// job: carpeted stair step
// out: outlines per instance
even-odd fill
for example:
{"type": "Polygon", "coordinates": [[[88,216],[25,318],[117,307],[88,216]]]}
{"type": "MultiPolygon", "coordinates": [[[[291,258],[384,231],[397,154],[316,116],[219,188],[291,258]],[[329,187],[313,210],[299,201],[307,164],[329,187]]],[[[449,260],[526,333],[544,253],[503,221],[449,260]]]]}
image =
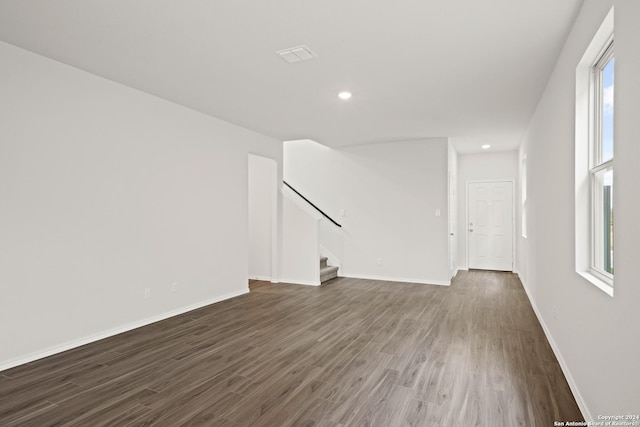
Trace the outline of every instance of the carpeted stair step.
{"type": "Polygon", "coordinates": [[[327,281],[337,277],[338,266],[327,266],[325,267],[320,269],[320,282],[323,283],[327,281]]]}
{"type": "Polygon", "coordinates": [[[337,277],[338,266],[332,266],[328,265],[328,258],[324,256],[320,258],[320,282],[323,283],[327,281],[337,277]]]}
{"type": "Polygon", "coordinates": [[[321,257],[320,260],[320,269],[327,267],[328,258],[326,257],[321,257]]]}

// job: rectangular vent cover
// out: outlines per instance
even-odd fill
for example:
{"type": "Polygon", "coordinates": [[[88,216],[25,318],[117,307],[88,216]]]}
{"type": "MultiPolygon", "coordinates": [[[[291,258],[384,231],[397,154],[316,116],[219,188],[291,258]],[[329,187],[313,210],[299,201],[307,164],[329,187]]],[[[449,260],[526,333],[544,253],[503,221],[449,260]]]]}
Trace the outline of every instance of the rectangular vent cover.
{"type": "Polygon", "coordinates": [[[306,46],[303,45],[275,52],[278,55],[285,61],[288,63],[293,63],[311,59],[318,56],[306,46]]]}

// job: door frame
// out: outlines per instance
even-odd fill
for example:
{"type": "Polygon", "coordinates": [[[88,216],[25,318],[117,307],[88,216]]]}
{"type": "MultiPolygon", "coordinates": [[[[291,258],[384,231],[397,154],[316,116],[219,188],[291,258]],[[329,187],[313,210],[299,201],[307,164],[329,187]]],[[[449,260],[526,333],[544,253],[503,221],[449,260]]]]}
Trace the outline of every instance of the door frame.
{"type": "Polygon", "coordinates": [[[448,182],[448,238],[449,252],[448,256],[449,260],[449,275],[451,280],[456,276],[459,269],[458,250],[459,243],[458,241],[459,237],[457,236],[458,232],[457,228],[459,220],[458,192],[457,177],[455,173],[449,171],[448,182]],[[455,215],[451,214],[455,211],[455,215]]]}
{"type": "Polygon", "coordinates": [[[507,182],[511,183],[512,191],[512,267],[511,272],[517,272],[516,261],[516,231],[517,227],[516,220],[516,196],[515,179],[490,179],[486,180],[465,180],[465,224],[466,266],[468,271],[470,269],[469,262],[469,185],[473,183],[492,183],[507,182]]]}
{"type": "MultiPolygon", "coordinates": [[[[247,176],[250,174],[251,162],[252,157],[262,162],[267,162],[269,165],[269,175],[268,180],[270,188],[271,210],[270,214],[271,218],[271,272],[270,277],[260,277],[248,275],[248,279],[253,279],[269,281],[272,283],[279,283],[279,256],[278,213],[279,209],[278,202],[278,164],[276,159],[252,152],[248,152],[247,161],[247,176]]],[[[248,247],[247,256],[251,248],[248,247]]],[[[250,240],[248,239],[248,245],[250,245],[250,240]]]]}

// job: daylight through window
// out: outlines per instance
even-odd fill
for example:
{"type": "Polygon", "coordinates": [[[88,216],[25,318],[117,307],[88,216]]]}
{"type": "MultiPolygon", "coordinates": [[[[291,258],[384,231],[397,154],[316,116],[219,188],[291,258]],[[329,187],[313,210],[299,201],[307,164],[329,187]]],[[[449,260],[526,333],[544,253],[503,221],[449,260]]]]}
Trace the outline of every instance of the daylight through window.
{"type": "Polygon", "coordinates": [[[614,293],[615,250],[614,233],[615,182],[614,87],[615,54],[614,35],[614,10],[612,6],[576,67],[575,136],[575,251],[576,273],[612,297],[614,293]]]}
{"type": "Polygon", "coordinates": [[[615,61],[612,39],[593,67],[592,93],[593,97],[593,127],[592,131],[590,171],[592,213],[591,217],[592,235],[592,265],[593,273],[600,276],[608,282],[612,283],[614,270],[614,242],[613,238],[614,216],[613,197],[614,175],[614,71],[615,61]]]}

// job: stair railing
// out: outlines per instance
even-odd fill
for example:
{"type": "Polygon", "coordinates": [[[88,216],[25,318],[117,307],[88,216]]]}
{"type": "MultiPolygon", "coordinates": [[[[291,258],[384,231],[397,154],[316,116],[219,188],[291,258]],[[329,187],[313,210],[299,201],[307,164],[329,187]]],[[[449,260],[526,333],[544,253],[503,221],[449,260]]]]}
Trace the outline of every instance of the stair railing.
{"type": "Polygon", "coordinates": [[[298,191],[285,181],[283,179],[283,183],[301,198],[307,203],[321,214],[336,226],[341,228],[342,226],[333,219],[304,196],[298,191]]]}

